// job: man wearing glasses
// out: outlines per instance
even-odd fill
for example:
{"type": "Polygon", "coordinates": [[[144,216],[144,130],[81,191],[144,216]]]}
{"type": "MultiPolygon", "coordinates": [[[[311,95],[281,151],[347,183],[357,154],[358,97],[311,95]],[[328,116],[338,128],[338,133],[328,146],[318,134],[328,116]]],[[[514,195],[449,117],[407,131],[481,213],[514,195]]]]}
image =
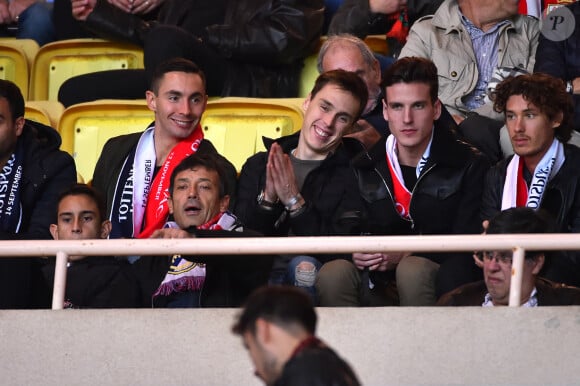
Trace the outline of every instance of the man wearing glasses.
{"type": "MultiPolygon", "coordinates": [[[[436,304],[446,306],[501,306],[508,305],[512,266],[512,251],[490,251],[476,254],[475,259],[477,264],[483,268],[484,280],[464,285],[442,296],[436,304]]],[[[580,289],[552,282],[538,276],[543,267],[550,262],[546,258],[546,253],[542,251],[528,251],[525,256],[521,294],[520,305],[525,307],[571,305],[580,305],[580,289]]],[[[542,233],[550,233],[553,229],[552,220],[546,212],[523,207],[506,209],[491,220],[485,234],[542,233]]]]}

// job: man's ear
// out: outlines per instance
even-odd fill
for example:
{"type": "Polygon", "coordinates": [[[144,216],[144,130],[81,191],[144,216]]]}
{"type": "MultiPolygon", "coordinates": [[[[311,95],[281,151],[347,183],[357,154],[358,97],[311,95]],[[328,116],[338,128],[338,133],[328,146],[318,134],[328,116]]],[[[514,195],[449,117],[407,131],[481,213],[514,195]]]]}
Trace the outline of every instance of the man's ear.
{"type": "Polygon", "coordinates": [[[303,106],[303,112],[306,112],[311,101],[311,98],[312,96],[310,92],[307,97],[304,99],[303,106]]]}
{"type": "Polygon", "coordinates": [[[149,90],[147,90],[145,95],[146,97],[147,105],[150,110],[154,112],[156,112],[156,97],[153,91],[149,90]]]}
{"type": "Polygon", "coordinates": [[[255,331],[256,331],[255,335],[256,341],[262,345],[270,341],[271,337],[270,324],[266,320],[262,318],[258,318],[255,323],[255,331]]]}
{"type": "Polygon", "coordinates": [[[543,267],[545,262],[545,255],[543,254],[539,255],[534,259],[534,267],[532,273],[537,276],[543,267]]]}
{"type": "Polygon", "coordinates": [[[383,116],[386,121],[388,121],[388,114],[387,103],[385,99],[382,100],[383,110],[383,116]]]}
{"type": "Polygon", "coordinates": [[[167,200],[167,201],[169,212],[172,216],[174,214],[173,207],[173,203],[172,199],[170,195],[168,195],[167,200]]]}
{"type": "Polygon", "coordinates": [[[50,224],[49,229],[50,232],[54,240],[58,240],[58,225],[56,224],[50,224]]]}
{"type": "Polygon", "coordinates": [[[227,210],[229,206],[230,200],[230,196],[228,195],[226,195],[220,199],[220,205],[219,207],[221,212],[223,212],[227,210]]]}
{"type": "Polygon", "coordinates": [[[112,228],[112,223],[108,220],[106,220],[102,222],[101,226],[101,230],[100,237],[103,239],[107,239],[110,233],[112,228]]]}
{"type": "Polygon", "coordinates": [[[434,120],[438,120],[440,118],[442,110],[442,104],[440,100],[438,98],[434,103],[434,120]]]}
{"type": "Polygon", "coordinates": [[[25,119],[24,117],[20,117],[15,120],[16,136],[18,137],[22,134],[23,128],[25,124],[25,119]]]}

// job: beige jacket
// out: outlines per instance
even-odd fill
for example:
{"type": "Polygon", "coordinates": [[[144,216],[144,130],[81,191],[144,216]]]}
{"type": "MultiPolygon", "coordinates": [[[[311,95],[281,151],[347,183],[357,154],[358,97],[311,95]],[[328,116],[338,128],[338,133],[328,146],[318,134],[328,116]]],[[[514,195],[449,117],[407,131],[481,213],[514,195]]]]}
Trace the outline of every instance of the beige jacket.
{"type": "MultiPolygon", "coordinates": [[[[415,56],[429,58],[434,62],[438,69],[439,81],[439,97],[451,114],[465,116],[468,111],[461,98],[472,92],[476,86],[479,75],[476,63],[476,59],[470,37],[468,32],[461,22],[457,0],[446,0],[440,7],[434,15],[426,16],[416,21],[410,31],[407,42],[400,53],[400,57],[406,57],[415,56]]],[[[532,72],[534,67],[536,50],[540,31],[538,20],[531,17],[518,15],[507,24],[502,26],[499,33],[499,44],[498,67],[511,67],[518,66],[532,72]]],[[[475,111],[481,114],[499,120],[504,119],[493,111],[490,101],[475,111]]]]}

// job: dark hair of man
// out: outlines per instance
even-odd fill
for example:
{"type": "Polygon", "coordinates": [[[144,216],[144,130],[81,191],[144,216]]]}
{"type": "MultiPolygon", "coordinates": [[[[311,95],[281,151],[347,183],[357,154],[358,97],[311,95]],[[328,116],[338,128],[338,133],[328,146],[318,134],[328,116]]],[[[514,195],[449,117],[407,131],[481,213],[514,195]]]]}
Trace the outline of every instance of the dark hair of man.
{"type": "MultiPolygon", "coordinates": [[[[512,234],[521,233],[525,234],[548,233],[553,233],[555,230],[555,222],[552,216],[546,211],[541,209],[537,211],[526,207],[517,207],[504,210],[491,219],[485,234],[512,234]]],[[[531,257],[546,253],[540,251],[534,251],[528,254],[531,257]]]]}
{"type": "Polygon", "coordinates": [[[242,335],[247,332],[255,333],[255,328],[257,319],[262,318],[287,330],[291,330],[297,326],[306,331],[311,335],[315,334],[317,319],[313,304],[309,296],[303,290],[289,286],[266,286],[258,289],[251,294],[246,301],[245,305],[232,329],[233,333],[238,335],[242,335]]]}
{"type": "Polygon", "coordinates": [[[198,74],[201,78],[204,90],[206,86],[206,78],[203,72],[196,64],[189,60],[181,58],[172,58],[161,63],[155,68],[151,80],[150,89],[156,96],[158,93],[161,81],[165,74],[171,72],[181,72],[185,73],[198,74]]]}
{"type": "Polygon", "coordinates": [[[397,83],[423,83],[428,85],[430,90],[430,95],[432,103],[436,103],[438,96],[438,80],[437,69],[434,63],[428,59],[416,57],[406,57],[398,60],[384,71],[382,78],[381,86],[383,90],[397,83]]]}
{"type": "Polygon", "coordinates": [[[101,222],[106,219],[106,205],[104,200],[100,193],[95,189],[85,184],[78,184],[74,184],[67,189],[61,192],[58,197],[57,212],[57,218],[58,216],[58,208],[60,204],[63,199],[69,196],[75,196],[84,195],[90,198],[94,202],[98,209],[98,214],[101,222]]]}
{"type": "Polygon", "coordinates": [[[571,119],[574,107],[571,96],[566,91],[565,85],[562,80],[543,73],[536,73],[522,75],[515,77],[509,77],[498,84],[492,96],[494,103],[494,110],[499,113],[505,113],[508,99],[514,95],[520,95],[529,103],[534,105],[551,120],[555,119],[561,111],[563,116],[562,121],[555,131],[555,137],[563,143],[565,143],[570,139],[572,131],[571,119]]]}
{"type": "Polygon", "coordinates": [[[328,71],[319,75],[311,92],[311,99],[315,97],[315,95],[327,85],[330,84],[334,85],[343,90],[353,95],[359,102],[359,110],[354,118],[356,122],[364,110],[368,99],[368,91],[366,85],[360,77],[355,73],[339,69],[337,70],[328,71]]]}
{"type": "Polygon", "coordinates": [[[219,197],[222,198],[229,192],[229,186],[227,186],[227,179],[225,170],[226,170],[222,160],[216,156],[209,154],[199,155],[195,153],[184,159],[176,166],[171,175],[170,181],[169,192],[171,197],[173,194],[176,178],[179,173],[186,170],[191,170],[197,167],[203,167],[209,171],[213,171],[217,172],[219,179],[219,197]]]}
{"type": "Polygon", "coordinates": [[[12,115],[12,122],[14,122],[19,118],[24,116],[25,108],[25,104],[23,96],[20,90],[17,85],[10,81],[0,79],[0,97],[5,98],[8,102],[10,111],[12,115]]]}

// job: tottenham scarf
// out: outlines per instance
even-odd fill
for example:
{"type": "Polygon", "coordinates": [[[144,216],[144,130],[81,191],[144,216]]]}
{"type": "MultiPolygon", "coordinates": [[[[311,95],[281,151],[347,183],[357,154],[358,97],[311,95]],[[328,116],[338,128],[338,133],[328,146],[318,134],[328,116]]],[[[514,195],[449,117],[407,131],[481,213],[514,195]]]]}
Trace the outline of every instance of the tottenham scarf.
{"type": "Polygon", "coordinates": [[[110,220],[113,224],[112,238],[132,237],[147,238],[157,229],[161,228],[168,216],[167,191],[171,174],[175,167],[186,157],[196,152],[203,138],[203,133],[199,124],[189,137],[179,142],[170,152],[154,179],[153,175],[156,163],[156,156],[154,142],[154,126],[150,127],[142,134],[136,147],[125,160],[117,181],[110,220]]]}
{"type": "MultiPolygon", "coordinates": [[[[171,264],[165,277],[158,289],[153,295],[153,298],[160,296],[167,296],[174,293],[193,291],[199,291],[203,286],[205,279],[206,271],[205,264],[192,262],[187,260],[179,255],[173,255],[171,264]]],[[[208,222],[199,226],[198,229],[217,230],[233,230],[238,229],[239,224],[236,217],[232,214],[228,212],[220,212],[208,222]]],[[[179,228],[175,222],[168,222],[163,228],[179,228]]]]}
{"type": "Polygon", "coordinates": [[[21,183],[23,168],[23,156],[24,150],[22,144],[18,142],[16,149],[7,162],[0,170],[0,230],[5,232],[14,233],[19,232],[22,221],[22,210],[20,194],[21,192],[21,183]]]}
{"type": "MultiPolygon", "coordinates": [[[[409,219],[409,215],[411,196],[411,192],[406,188],[397,155],[397,142],[394,136],[390,135],[386,141],[386,160],[392,178],[394,190],[395,208],[398,214],[403,218],[409,219]]],[[[433,132],[429,143],[416,168],[416,176],[418,178],[428,160],[430,154],[430,150],[433,138],[433,132]]]]}
{"type": "Polygon", "coordinates": [[[530,186],[528,187],[523,176],[524,162],[518,155],[514,155],[507,168],[502,198],[501,210],[524,206],[536,209],[540,207],[545,188],[548,183],[558,172],[565,161],[564,148],[561,142],[555,139],[546,153],[535,168],[530,186]]]}

